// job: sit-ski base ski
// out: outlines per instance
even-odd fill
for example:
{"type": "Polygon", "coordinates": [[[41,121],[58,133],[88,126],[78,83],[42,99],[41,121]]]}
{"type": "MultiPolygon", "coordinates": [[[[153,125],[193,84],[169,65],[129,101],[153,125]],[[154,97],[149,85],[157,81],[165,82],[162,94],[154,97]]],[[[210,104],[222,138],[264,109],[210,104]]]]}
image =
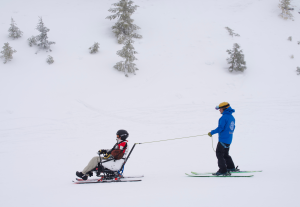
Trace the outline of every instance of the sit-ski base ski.
{"type": "Polygon", "coordinates": [[[107,180],[103,180],[103,178],[102,177],[90,179],[85,180],[78,178],[75,179],[77,180],[72,182],[75,184],[86,184],[99,183],[103,183],[120,182],[138,182],[143,180],[135,179],[131,179],[134,178],[140,178],[144,177],[143,175],[139,175],[137,176],[125,176],[113,179],[107,180]]]}

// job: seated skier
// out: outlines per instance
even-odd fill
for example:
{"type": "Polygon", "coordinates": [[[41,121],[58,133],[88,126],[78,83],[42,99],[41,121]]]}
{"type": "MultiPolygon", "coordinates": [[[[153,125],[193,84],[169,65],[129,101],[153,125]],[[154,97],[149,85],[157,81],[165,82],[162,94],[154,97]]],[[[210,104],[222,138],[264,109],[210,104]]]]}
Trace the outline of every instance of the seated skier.
{"type": "Polygon", "coordinates": [[[88,164],[81,172],[76,171],[76,175],[84,180],[88,179],[89,172],[90,172],[97,167],[100,161],[103,167],[113,171],[119,171],[122,166],[124,162],[123,156],[124,157],[126,157],[128,147],[127,143],[128,141],[126,140],[129,135],[127,131],[125,130],[120,130],[116,132],[117,138],[117,142],[113,147],[112,149],[102,149],[98,151],[98,156],[93,157],[88,164]]]}

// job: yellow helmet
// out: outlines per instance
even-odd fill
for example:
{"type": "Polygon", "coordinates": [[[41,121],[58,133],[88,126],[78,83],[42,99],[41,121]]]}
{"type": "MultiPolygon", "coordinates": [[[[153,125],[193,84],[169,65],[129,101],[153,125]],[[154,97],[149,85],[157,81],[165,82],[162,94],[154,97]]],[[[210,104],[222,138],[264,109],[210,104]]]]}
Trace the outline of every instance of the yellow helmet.
{"type": "Polygon", "coordinates": [[[228,102],[224,102],[220,103],[218,106],[217,105],[215,109],[218,110],[222,108],[225,109],[231,106],[230,105],[228,102]]]}

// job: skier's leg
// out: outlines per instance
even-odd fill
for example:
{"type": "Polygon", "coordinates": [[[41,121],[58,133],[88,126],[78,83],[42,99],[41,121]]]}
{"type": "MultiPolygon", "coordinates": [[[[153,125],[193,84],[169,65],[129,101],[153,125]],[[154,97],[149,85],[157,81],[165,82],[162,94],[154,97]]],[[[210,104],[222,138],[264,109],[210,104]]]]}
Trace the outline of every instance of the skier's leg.
{"type": "Polygon", "coordinates": [[[227,148],[225,149],[224,158],[226,162],[227,168],[228,169],[235,169],[235,166],[233,161],[230,155],[229,154],[229,149],[231,148],[227,148]]]}
{"type": "Polygon", "coordinates": [[[224,160],[225,149],[221,144],[220,142],[219,142],[216,149],[216,155],[218,160],[219,172],[221,173],[225,173],[227,172],[227,168],[225,158],[224,160]]]}
{"type": "Polygon", "coordinates": [[[83,170],[82,173],[85,174],[92,170],[97,166],[100,161],[100,157],[98,156],[96,156],[92,158],[88,164],[83,170]]]}

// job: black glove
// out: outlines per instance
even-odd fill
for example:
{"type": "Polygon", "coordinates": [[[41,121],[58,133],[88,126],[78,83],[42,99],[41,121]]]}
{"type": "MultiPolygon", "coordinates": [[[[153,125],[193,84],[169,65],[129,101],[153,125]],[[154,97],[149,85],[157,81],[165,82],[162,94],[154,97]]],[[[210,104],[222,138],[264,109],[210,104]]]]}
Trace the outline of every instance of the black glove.
{"type": "Polygon", "coordinates": [[[98,153],[98,155],[105,154],[107,153],[107,150],[99,150],[98,153]]]}

